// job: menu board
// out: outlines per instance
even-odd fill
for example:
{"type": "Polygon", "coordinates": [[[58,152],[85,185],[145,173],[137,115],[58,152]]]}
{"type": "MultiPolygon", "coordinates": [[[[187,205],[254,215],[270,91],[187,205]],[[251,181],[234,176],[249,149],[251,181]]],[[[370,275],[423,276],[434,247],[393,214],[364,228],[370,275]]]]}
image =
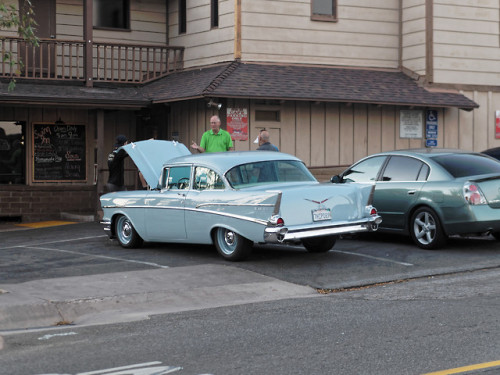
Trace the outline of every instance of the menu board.
{"type": "Polygon", "coordinates": [[[86,180],[86,148],[85,125],[44,123],[35,123],[33,126],[33,181],[79,181],[86,180]]]}

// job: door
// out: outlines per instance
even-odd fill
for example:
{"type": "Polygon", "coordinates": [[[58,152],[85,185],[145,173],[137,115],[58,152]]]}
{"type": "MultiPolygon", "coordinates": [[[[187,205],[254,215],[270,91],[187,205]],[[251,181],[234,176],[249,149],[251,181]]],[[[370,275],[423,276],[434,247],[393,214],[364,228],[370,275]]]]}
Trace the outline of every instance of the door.
{"type": "Polygon", "coordinates": [[[380,227],[398,230],[403,230],[407,222],[407,214],[418,198],[420,191],[425,183],[429,172],[429,168],[426,164],[419,160],[414,158],[403,156],[392,156],[385,167],[382,175],[377,182],[373,201],[373,205],[377,208],[379,215],[384,219],[380,227]]]}
{"type": "MultiPolygon", "coordinates": [[[[33,7],[34,14],[33,18],[36,23],[36,29],[35,34],[40,40],[40,46],[37,48],[25,43],[20,43],[20,56],[23,62],[25,74],[32,77],[54,77],[56,65],[55,56],[55,45],[49,40],[56,38],[55,32],[56,30],[56,13],[55,0],[30,0],[33,7]]],[[[25,0],[19,0],[19,8],[21,12],[25,12],[24,8],[25,0]]]]}
{"type": "Polygon", "coordinates": [[[182,241],[186,239],[185,215],[185,203],[187,194],[189,190],[191,177],[191,166],[180,166],[178,167],[172,167],[167,171],[164,172],[165,179],[161,190],[152,190],[148,195],[146,199],[146,214],[145,218],[147,235],[147,241],[170,242],[182,241]]]}

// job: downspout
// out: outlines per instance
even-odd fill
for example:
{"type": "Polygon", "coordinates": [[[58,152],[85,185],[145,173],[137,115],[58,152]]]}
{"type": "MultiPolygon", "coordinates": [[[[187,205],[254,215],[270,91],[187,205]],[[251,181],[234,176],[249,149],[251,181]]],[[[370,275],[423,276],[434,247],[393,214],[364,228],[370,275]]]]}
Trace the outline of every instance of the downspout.
{"type": "Polygon", "coordinates": [[[426,82],[427,84],[433,83],[434,79],[433,62],[434,57],[433,52],[433,35],[434,31],[433,6],[433,0],[425,0],[425,16],[426,18],[425,23],[426,45],[426,82]]]}
{"type": "Polygon", "coordinates": [[[234,7],[235,23],[234,32],[235,30],[234,39],[234,58],[238,60],[242,59],[241,58],[241,1],[243,0],[235,0],[234,7]]]}
{"type": "Polygon", "coordinates": [[[85,87],[93,87],[93,21],[93,0],[84,0],[84,38],[85,42],[84,51],[84,69],[85,87]]]}

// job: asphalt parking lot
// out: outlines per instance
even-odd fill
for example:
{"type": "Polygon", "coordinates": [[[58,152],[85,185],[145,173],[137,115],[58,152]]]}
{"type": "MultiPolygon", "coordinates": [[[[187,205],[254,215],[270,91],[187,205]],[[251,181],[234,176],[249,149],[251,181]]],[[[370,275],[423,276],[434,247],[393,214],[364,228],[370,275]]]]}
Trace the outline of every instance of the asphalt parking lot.
{"type": "Polygon", "coordinates": [[[152,312],[182,311],[200,308],[295,297],[314,297],[323,293],[384,283],[402,282],[411,279],[458,273],[500,267],[498,243],[491,238],[452,238],[446,248],[438,251],[422,251],[404,237],[388,237],[381,234],[340,239],[330,252],[322,254],[310,254],[300,246],[255,245],[251,258],[244,262],[233,263],[220,259],[214,247],[149,243],[140,249],[123,249],[116,242],[108,239],[98,223],[69,223],[35,227],[11,225],[0,228],[2,243],[0,247],[0,299],[2,303],[0,323],[4,330],[49,326],[59,322],[76,321],[83,324],[100,321],[136,319],[152,312]]]}

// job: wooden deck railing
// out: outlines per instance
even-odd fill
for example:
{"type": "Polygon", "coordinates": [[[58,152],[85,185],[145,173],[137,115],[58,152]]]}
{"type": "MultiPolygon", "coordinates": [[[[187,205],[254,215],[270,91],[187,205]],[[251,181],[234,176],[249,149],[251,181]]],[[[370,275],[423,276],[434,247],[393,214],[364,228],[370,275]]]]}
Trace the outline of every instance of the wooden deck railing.
{"type": "Polygon", "coordinates": [[[144,83],[164,76],[171,72],[182,69],[184,47],[178,47],[151,45],[138,45],[92,42],[92,58],[88,60],[85,55],[86,48],[85,41],[49,39],[41,39],[39,46],[35,47],[18,38],[1,38],[0,43],[0,53],[3,58],[0,62],[0,77],[23,79],[50,80],[60,80],[131,83],[144,83]],[[87,68],[84,61],[92,61],[92,66],[87,68]],[[7,55],[12,57],[6,60],[7,55]]]}

